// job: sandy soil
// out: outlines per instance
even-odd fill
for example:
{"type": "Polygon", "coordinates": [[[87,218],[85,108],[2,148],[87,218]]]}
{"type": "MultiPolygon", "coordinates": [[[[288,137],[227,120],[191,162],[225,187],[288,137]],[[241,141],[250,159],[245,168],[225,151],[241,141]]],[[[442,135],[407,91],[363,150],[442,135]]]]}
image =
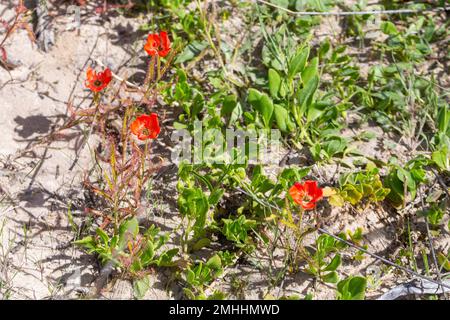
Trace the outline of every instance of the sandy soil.
{"type": "MultiPolygon", "coordinates": [[[[129,74],[145,66],[141,50],[143,35],[135,31],[140,22],[136,19],[130,20],[116,14],[102,21],[97,16],[83,12],[80,33],[68,28],[73,17],[64,14],[64,8],[60,8],[53,21],[57,36],[55,46],[46,54],[31,43],[25,30],[18,30],[6,45],[8,56],[18,66],[9,72],[0,67],[0,106],[2,110],[0,125],[2,136],[0,142],[0,297],[12,299],[26,299],[75,298],[90,290],[99,270],[97,259],[70,245],[75,235],[69,217],[70,211],[76,225],[81,225],[85,219],[83,208],[89,197],[81,186],[83,175],[90,169],[92,162],[92,149],[95,145],[95,136],[86,141],[82,128],[74,128],[59,140],[49,144],[34,144],[41,138],[62,124],[67,117],[67,104],[71,103],[77,108],[89,106],[88,91],[83,87],[84,75],[87,66],[97,59],[123,77],[140,78],[142,74],[129,74]]],[[[344,209],[329,209],[324,218],[331,231],[352,230],[359,226],[365,230],[365,241],[372,251],[387,257],[394,257],[397,249],[396,227],[403,226],[402,217],[382,208],[367,211],[364,215],[344,209]]],[[[251,262],[258,257],[264,262],[268,252],[260,252],[246,258],[215,285],[229,290],[234,279],[239,278],[245,286],[244,298],[261,298],[269,294],[277,296],[315,292],[315,298],[333,298],[334,293],[323,285],[315,284],[302,274],[290,275],[281,288],[270,288],[269,278],[251,262]]],[[[172,232],[179,223],[174,186],[176,182],[176,168],[166,162],[160,173],[155,178],[154,204],[149,205],[149,219],[164,230],[172,232]]],[[[383,267],[372,258],[365,258],[362,263],[353,262],[349,254],[342,270],[344,274],[380,272],[383,284],[368,292],[368,297],[375,297],[406,277],[383,267]]],[[[179,298],[182,289],[166,270],[152,275],[152,287],[145,298],[153,299],[179,298]]],[[[121,299],[134,298],[131,283],[117,277],[104,290],[104,298],[121,299]]],[[[381,152],[384,138],[378,128],[362,128],[376,131],[378,138],[355,146],[372,157],[390,154],[381,152]]],[[[0,7],[1,18],[8,20],[14,15],[11,7],[2,3],[0,7]]],[[[317,173],[327,182],[337,168],[331,166],[317,173]]],[[[164,122],[167,138],[171,128],[169,116],[164,122]]],[[[290,164],[302,161],[300,156],[292,155],[290,164]]],[[[443,248],[449,248],[449,239],[438,244],[443,248]]],[[[327,21],[328,28],[335,30],[332,26],[333,21],[327,21]]]]}

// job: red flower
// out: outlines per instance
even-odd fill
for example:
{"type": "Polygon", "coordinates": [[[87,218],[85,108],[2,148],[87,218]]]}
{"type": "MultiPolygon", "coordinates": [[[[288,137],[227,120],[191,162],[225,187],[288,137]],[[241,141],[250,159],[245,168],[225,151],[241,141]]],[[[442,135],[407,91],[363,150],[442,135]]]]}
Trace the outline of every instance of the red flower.
{"type": "Polygon", "coordinates": [[[295,203],[299,204],[304,210],[311,210],[316,206],[316,202],[322,199],[323,195],[323,189],[319,188],[317,181],[306,180],[304,184],[297,182],[289,189],[290,196],[291,196],[295,203]]]}
{"type": "Polygon", "coordinates": [[[90,89],[94,92],[99,92],[103,90],[110,82],[112,78],[112,74],[110,68],[106,68],[103,72],[96,73],[93,69],[89,67],[87,70],[87,78],[85,83],[86,87],[90,89]]]}
{"type": "Polygon", "coordinates": [[[144,49],[150,56],[154,56],[157,55],[161,57],[163,57],[167,56],[171,49],[171,44],[166,31],[162,31],[158,34],[149,34],[144,49]]]}
{"type": "Polygon", "coordinates": [[[156,113],[153,113],[149,115],[142,115],[136,118],[134,122],[130,125],[131,132],[140,140],[155,139],[160,132],[160,128],[157,115],[156,113]]]}

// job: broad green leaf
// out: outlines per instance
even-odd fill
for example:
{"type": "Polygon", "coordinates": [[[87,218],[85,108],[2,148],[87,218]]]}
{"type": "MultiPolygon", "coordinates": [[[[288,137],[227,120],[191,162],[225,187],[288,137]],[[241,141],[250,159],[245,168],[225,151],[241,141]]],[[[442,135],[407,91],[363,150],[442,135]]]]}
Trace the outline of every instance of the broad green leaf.
{"type": "Polygon", "coordinates": [[[241,104],[237,101],[237,97],[234,95],[230,95],[226,97],[225,98],[223,102],[221,111],[221,115],[229,115],[229,124],[233,124],[241,118],[243,113],[241,104]]]}
{"type": "Polygon", "coordinates": [[[150,286],[150,278],[147,274],[147,276],[142,277],[144,278],[134,280],[133,285],[133,289],[135,298],[140,299],[144,298],[145,295],[148,290],[149,290],[150,286]]]}
{"type": "Polygon", "coordinates": [[[216,271],[221,269],[222,267],[222,265],[220,257],[216,254],[207,261],[206,266],[207,266],[212,269],[216,271]]]}
{"type": "Polygon", "coordinates": [[[151,263],[154,257],[155,252],[154,251],[154,246],[152,242],[151,241],[147,241],[147,245],[141,257],[141,261],[144,266],[146,266],[151,263]]]}
{"type": "Polygon", "coordinates": [[[283,132],[289,132],[287,124],[289,116],[289,113],[283,106],[276,104],[274,106],[274,117],[278,128],[283,132]]]}
{"type": "Polygon", "coordinates": [[[341,256],[338,254],[336,254],[332,260],[326,267],[324,270],[325,271],[336,271],[336,269],[340,266],[341,262],[341,256]]]}
{"type": "Polygon", "coordinates": [[[184,124],[174,121],[173,124],[174,129],[179,130],[186,129],[188,126],[185,124],[184,124]]]}
{"type": "Polygon", "coordinates": [[[268,75],[269,85],[269,91],[272,98],[276,98],[278,95],[279,90],[281,85],[281,78],[277,71],[276,71],[273,69],[269,69],[268,75]]]}
{"type": "Polygon", "coordinates": [[[340,281],[337,285],[337,298],[340,300],[364,300],[365,296],[365,291],[367,286],[367,282],[366,278],[358,276],[352,276],[340,281]]]}
{"type": "Polygon", "coordinates": [[[441,108],[438,114],[438,124],[439,130],[440,132],[445,134],[450,128],[450,109],[447,107],[449,106],[445,106],[441,108]]]}
{"type": "Polygon", "coordinates": [[[307,120],[308,122],[312,122],[319,118],[325,111],[326,105],[316,103],[312,103],[308,108],[307,111],[307,120]]]}
{"type": "Polygon", "coordinates": [[[318,55],[321,59],[325,56],[326,56],[329,51],[331,47],[331,43],[329,38],[327,37],[322,43],[318,51],[318,55]]]}
{"type": "Polygon", "coordinates": [[[433,152],[431,157],[435,164],[442,170],[448,170],[449,168],[449,155],[447,146],[446,146],[441,149],[433,152]]]}
{"type": "Polygon", "coordinates": [[[337,283],[339,280],[338,274],[334,271],[331,272],[327,274],[322,277],[322,280],[327,283],[337,283]]]}
{"type": "Polygon", "coordinates": [[[252,106],[256,108],[256,107],[260,100],[262,96],[262,92],[261,94],[258,90],[251,88],[250,88],[248,92],[248,101],[252,106]]]}
{"type": "Polygon", "coordinates": [[[172,261],[173,257],[178,253],[178,248],[174,248],[167,251],[162,254],[161,255],[158,259],[157,266],[164,267],[169,267],[174,265],[174,263],[172,261]]]}
{"type": "Polygon", "coordinates": [[[225,97],[222,104],[221,113],[223,115],[228,115],[232,113],[237,104],[237,97],[234,95],[229,95],[225,97]]]}
{"type": "Polygon", "coordinates": [[[73,243],[76,245],[78,245],[83,246],[89,250],[94,250],[95,248],[95,241],[93,237],[91,236],[87,236],[82,239],[74,241],[73,243]]]}
{"type": "Polygon", "coordinates": [[[318,76],[318,67],[319,59],[316,57],[310,61],[310,62],[307,67],[303,70],[302,75],[302,79],[303,83],[308,83],[314,76],[318,76]]]}
{"type": "Polygon", "coordinates": [[[201,42],[197,41],[195,41],[186,46],[182,53],[179,55],[175,61],[175,63],[183,63],[191,60],[200,54],[208,45],[209,44],[205,41],[201,42]]]}
{"type": "Polygon", "coordinates": [[[318,76],[313,76],[298,93],[298,101],[300,108],[300,114],[303,115],[311,104],[314,95],[318,87],[319,81],[319,80],[318,76]]]}
{"type": "Polygon", "coordinates": [[[303,48],[299,51],[297,53],[291,60],[289,63],[288,72],[288,77],[291,79],[298,73],[303,71],[304,68],[308,58],[310,49],[309,47],[304,47],[306,48],[303,48]]]}
{"type": "Polygon", "coordinates": [[[396,27],[393,23],[389,21],[386,21],[381,24],[381,28],[382,32],[388,35],[394,35],[398,34],[397,28],[396,27]]]}
{"type": "Polygon", "coordinates": [[[269,127],[274,108],[272,100],[265,94],[263,94],[259,102],[258,106],[259,106],[258,110],[261,114],[263,119],[263,121],[266,127],[269,127]]]}

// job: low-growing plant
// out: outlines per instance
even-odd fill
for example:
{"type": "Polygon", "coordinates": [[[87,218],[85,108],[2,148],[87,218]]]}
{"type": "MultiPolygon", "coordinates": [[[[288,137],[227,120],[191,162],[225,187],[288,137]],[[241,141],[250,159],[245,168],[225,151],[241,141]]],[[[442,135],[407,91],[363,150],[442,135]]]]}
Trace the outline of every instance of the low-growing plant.
{"type": "Polygon", "coordinates": [[[222,232],[227,239],[235,243],[239,247],[246,247],[251,246],[251,241],[248,235],[249,232],[256,227],[257,223],[255,220],[246,219],[245,216],[241,215],[236,219],[222,219],[223,225],[222,232]]]}
{"type": "Polygon", "coordinates": [[[427,181],[424,167],[429,163],[427,159],[422,157],[418,157],[409,161],[403,166],[401,166],[395,162],[391,162],[389,172],[384,182],[384,185],[389,188],[390,192],[388,193],[387,197],[395,207],[404,207],[407,200],[411,201],[415,199],[419,185],[427,181]]]}
{"type": "MultiPolygon", "coordinates": [[[[208,298],[205,294],[205,290],[207,285],[209,284],[223,273],[223,268],[221,259],[219,255],[215,255],[206,262],[207,263],[201,262],[198,263],[193,266],[188,266],[186,270],[184,275],[184,279],[189,287],[183,290],[185,294],[189,299],[196,300],[202,300],[208,298]]],[[[213,299],[226,298],[220,292],[215,292],[211,298],[213,299]]]]}
{"type": "Polygon", "coordinates": [[[163,247],[169,239],[169,234],[160,235],[160,229],[153,225],[142,234],[139,231],[138,219],[132,218],[121,223],[118,232],[111,237],[101,228],[97,228],[95,237],[90,235],[74,242],[76,244],[86,248],[89,253],[94,253],[98,255],[103,264],[110,261],[114,261],[114,265],[132,274],[138,274],[146,268],[152,265],[159,266],[173,266],[172,258],[177,254],[178,249],[176,248],[164,251],[163,247]]]}
{"type": "Polygon", "coordinates": [[[327,235],[323,234],[317,238],[311,255],[307,262],[308,265],[305,269],[307,272],[315,276],[322,281],[330,283],[337,283],[339,280],[338,272],[336,271],[341,264],[342,259],[339,253],[341,249],[345,248],[345,244],[327,235]]]}
{"type": "Polygon", "coordinates": [[[345,279],[341,280],[337,285],[336,299],[341,300],[364,300],[365,296],[366,286],[367,288],[367,282],[366,278],[359,276],[350,276],[345,279]]]}
{"type": "Polygon", "coordinates": [[[379,169],[373,165],[368,165],[365,171],[353,172],[341,175],[339,179],[339,186],[330,196],[329,200],[331,205],[338,206],[342,206],[346,201],[355,206],[357,205],[363,208],[373,203],[383,201],[390,191],[388,188],[384,188],[379,175],[379,169]]]}

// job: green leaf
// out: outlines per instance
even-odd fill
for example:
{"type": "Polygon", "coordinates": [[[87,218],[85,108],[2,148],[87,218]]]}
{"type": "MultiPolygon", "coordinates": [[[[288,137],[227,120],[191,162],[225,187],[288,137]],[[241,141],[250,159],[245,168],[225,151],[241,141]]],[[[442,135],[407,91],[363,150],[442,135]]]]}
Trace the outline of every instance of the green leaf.
{"type": "Polygon", "coordinates": [[[309,46],[304,48],[300,49],[297,53],[291,60],[289,63],[288,72],[288,77],[291,79],[298,73],[303,71],[304,68],[309,55],[310,50],[309,46]]]}
{"type": "Polygon", "coordinates": [[[201,234],[204,230],[207,214],[209,210],[209,206],[208,199],[201,188],[186,188],[182,190],[182,191],[178,199],[178,203],[181,215],[187,216],[191,219],[195,219],[194,230],[196,235],[201,234]]]}
{"type": "Polygon", "coordinates": [[[220,258],[217,254],[212,257],[206,262],[206,266],[207,266],[211,269],[217,271],[221,269],[222,267],[221,259],[220,258]]]}
{"type": "Polygon", "coordinates": [[[195,251],[200,250],[201,248],[209,246],[211,242],[211,240],[207,238],[203,238],[199,240],[193,245],[192,250],[195,251]]]}
{"type": "Polygon", "coordinates": [[[152,261],[154,257],[155,252],[154,249],[154,245],[151,241],[147,241],[147,245],[141,257],[141,261],[144,266],[145,266],[149,265],[152,261]]]}
{"type": "Polygon", "coordinates": [[[184,124],[174,121],[173,124],[174,129],[179,130],[186,129],[188,126],[184,124]]]}
{"type": "Polygon", "coordinates": [[[342,300],[364,300],[365,296],[365,291],[367,286],[367,282],[366,278],[358,276],[351,276],[341,281],[337,285],[337,299],[342,300]]]}
{"type": "Polygon", "coordinates": [[[437,150],[433,152],[431,157],[434,163],[442,170],[449,170],[449,159],[448,148],[449,147],[445,146],[438,150],[437,150]]]}
{"type": "Polygon", "coordinates": [[[186,282],[192,285],[194,284],[196,276],[194,272],[190,269],[187,269],[186,272],[186,282]]]}
{"type": "Polygon", "coordinates": [[[247,99],[250,104],[251,105],[256,108],[256,107],[260,100],[262,96],[262,92],[261,94],[258,90],[251,88],[250,88],[248,92],[248,97],[247,99]]]}
{"type": "Polygon", "coordinates": [[[446,105],[439,110],[438,117],[438,124],[439,132],[446,134],[447,132],[450,127],[450,110],[446,105]]]}
{"type": "Polygon", "coordinates": [[[289,132],[288,128],[287,123],[289,119],[289,113],[283,106],[276,104],[274,106],[274,117],[278,128],[283,132],[289,132]]]}
{"type": "Polygon", "coordinates": [[[96,232],[100,237],[101,238],[104,245],[107,246],[108,246],[109,242],[109,237],[105,231],[100,228],[98,228],[97,227],[96,232]]]}
{"type": "Polygon", "coordinates": [[[391,36],[394,35],[398,34],[397,28],[396,27],[393,23],[389,21],[386,21],[381,24],[381,31],[386,34],[391,36]]]}
{"type": "Polygon", "coordinates": [[[307,110],[308,111],[307,116],[307,120],[308,122],[312,122],[319,118],[325,111],[326,105],[316,103],[312,103],[307,110]]]}
{"type": "Polygon", "coordinates": [[[359,203],[363,196],[363,194],[359,191],[358,191],[354,185],[348,184],[348,186],[347,184],[341,194],[345,200],[349,202],[353,205],[355,205],[359,203]]]}
{"type": "Polygon", "coordinates": [[[322,59],[329,51],[331,47],[331,43],[329,38],[327,37],[322,43],[318,51],[319,58],[321,58],[322,59]]]}
{"type": "Polygon", "coordinates": [[[191,110],[191,117],[195,117],[204,109],[205,105],[204,97],[203,96],[201,92],[197,92],[193,100],[191,110]]]}
{"type": "Polygon", "coordinates": [[[332,260],[327,266],[324,270],[325,271],[336,271],[336,269],[340,266],[341,262],[341,258],[340,254],[336,254],[332,260]]]}
{"type": "Polygon", "coordinates": [[[318,76],[318,67],[319,59],[316,57],[310,61],[310,62],[307,67],[303,70],[302,75],[302,79],[303,83],[308,83],[314,76],[318,76]]]}
{"type": "Polygon", "coordinates": [[[322,277],[322,280],[327,283],[337,283],[339,280],[338,274],[334,271],[331,272],[327,274],[322,277]]]}
{"type": "Polygon", "coordinates": [[[175,249],[171,249],[165,252],[159,257],[157,262],[157,266],[164,267],[174,266],[172,260],[174,256],[178,253],[178,248],[173,248],[175,249]]]}
{"type": "Polygon", "coordinates": [[[339,153],[342,153],[345,149],[347,147],[347,143],[345,139],[341,137],[335,136],[333,136],[328,140],[323,143],[322,147],[326,152],[329,157],[331,157],[339,153]]]}
{"type": "Polygon", "coordinates": [[[240,103],[237,101],[237,97],[234,95],[228,95],[223,101],[222,105],[221,114],[222,116],[226,115],[230,116],[228,124],[233,124],[240,119],[243,113],[242,107],[240,103]]]}
{"type": "Polygon", "coordinates": [[[317,76],[313,76],[298,93],[298,101],[300,108],[300,114],[303,115],[307,109],[311,104],[314,95],[318,87],[319,81],[319,77],[317,76]]]}
{"type": "Polygon", "coordinates": [[[179,55],[175,61],[175,63],[183,63],[191,60],[195,57],[197,56],[208,46],[208,42],[204,41],[203,42],[195,41],[186,46],[182,53],[179,55]]]}
{"type": "Polygon", "coordinates": [[[150,286],[150,277],[148,276],[146,276],[140,279],[134,280],[133,285],[133,289],[135,298],[140,299],[144,298],[145,295],[148,290],[149,290],[150,286]]]}
{"type": "Polygon", "coordinates": [[[440,266],[447,271],[450,272],[450,264],[449,257],[446,257],[443,253],[439,252],[437,257],[439,262],[439,266],[440,266]]]}
{"type": "MultiPolygon", "coordinates": [[[[253,100],[251,101],[255,101],[252,104],[255,108],[262,116],[263,122],[265,126],[265,127],[269,127],[274,108],[272,100],[265,94],[263,94],[259,96],[261,97],[257,101],[253,100]]],[[[250,100],[250,92],[249,94],[249,102],[250,100]]]]}
{"type": "Polygon", "coordinates": [[[215,206],[219,202],[222,197],[224,193],[224,189],[215,189],[210,195],[208,201],[211,206],[215,206]]]}
{"type": "Polygon", "coordinates": [[[225,97],[222,104],[221,113],[223,115],[228,115],[232,113],[237,104],[237,99],[236,95],[232,94],[225,97]]]}
{"type": "Polygon", "coordinates": [[[276,71],[273,69],[269,69],[268,75],[269,85],[269,91],[272,98],[276,98],[278,95],[279,90],[281,85],[281,78],[277,71],[276,71]]]}
{"type": "Polygon", "coordinates": [[[95,248],[95,241],[93,237],[91,236],[87,236],[82,239],[74,241],[73,244],[83,246],[90,250],[94,250],[95,248]]]}
{"type": "Polygon", "coordinates": [[[334,194],[336,195],[331,195],[328,199],[329,204],[332,206],[339,207],[343,207],[345,203],[345,202],[342,196],[338,194],[334,194]]]}
{"type": "Polygon", "coordinates": [[[286,9],[288,8],[289,4],[289,0],[270,0],[270,2],[278,6],[279,7],[286,9]]]}

